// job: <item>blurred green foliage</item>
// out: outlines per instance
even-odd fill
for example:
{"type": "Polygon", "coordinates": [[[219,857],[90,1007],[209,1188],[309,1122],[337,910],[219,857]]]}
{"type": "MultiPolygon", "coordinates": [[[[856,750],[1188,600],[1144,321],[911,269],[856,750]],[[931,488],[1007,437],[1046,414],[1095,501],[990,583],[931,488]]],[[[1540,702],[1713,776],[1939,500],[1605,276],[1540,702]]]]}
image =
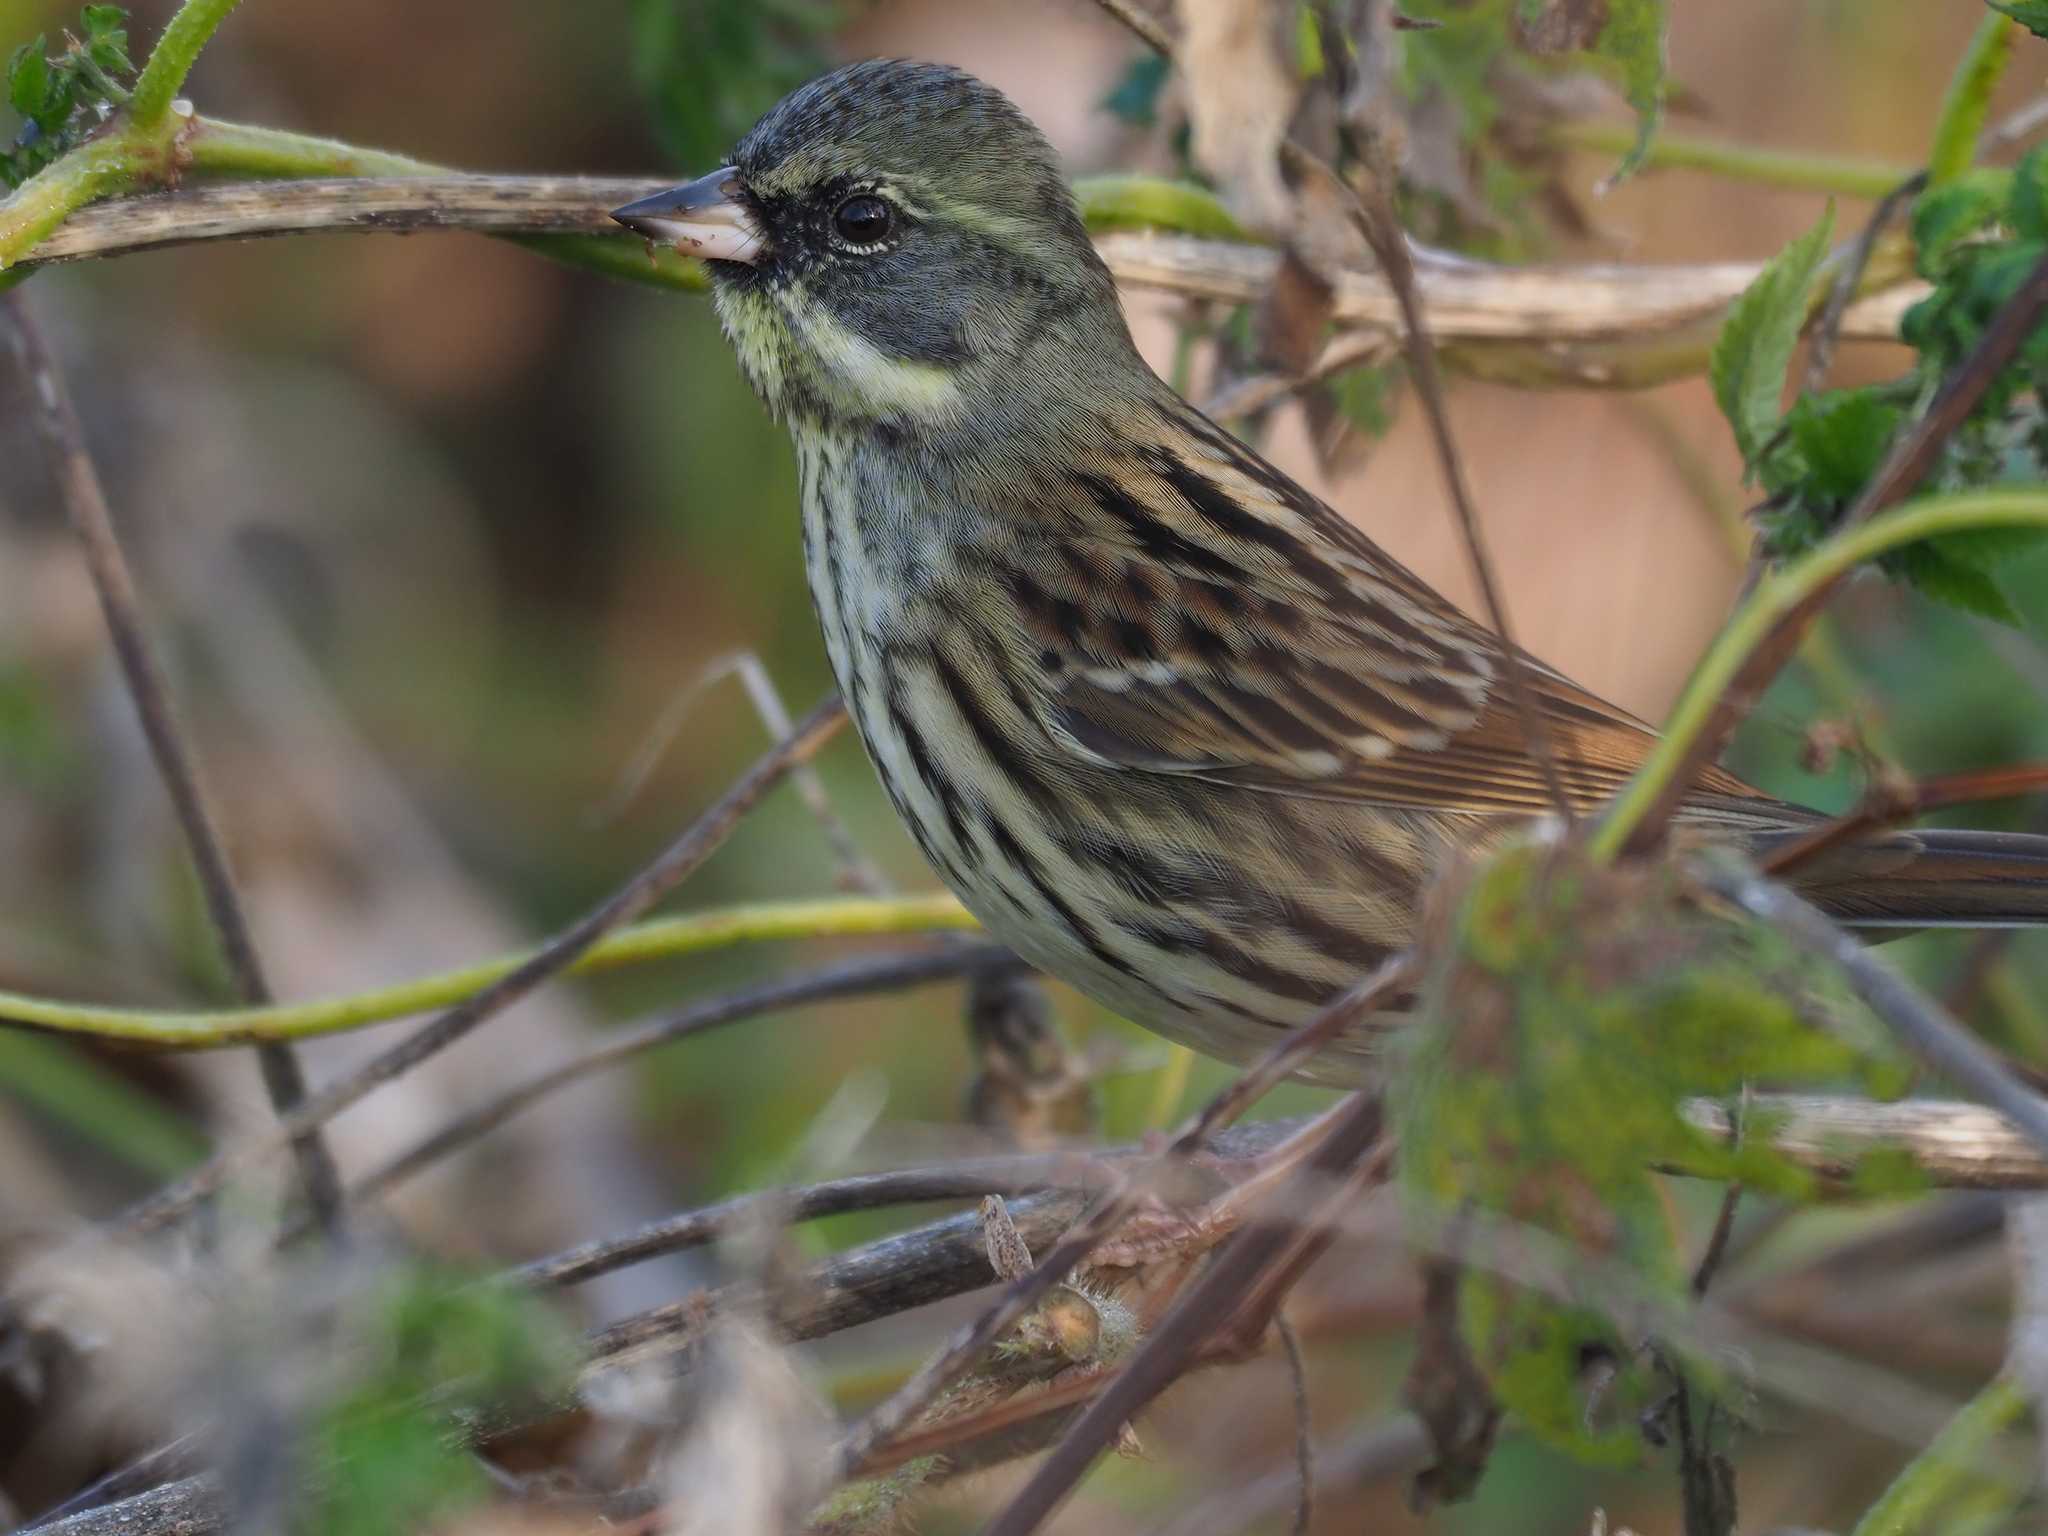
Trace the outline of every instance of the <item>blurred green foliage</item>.
{"type": "Polygon", "coordinates": [[[716,164],[755,120],[787,92],[830,66],[830,35],[842,19],[840,6],[821,0],[634,0],[632,57],[635,76],[649,99],[664,146],[683,166],[709,168],[716,164]]]}
{"type": "Polygon", "coordinates": [[[311,1500],[298,1527],[306,1536],[384,1536],[388,1532],[424,1529],[484,1500],[494,1486],[464,1443],[466,1436],[507,1414],[541,1406],[569,1389],[578,1356],[575,1340],[546,1305],[527,1292],[424,1266],[386,1271],[352,1307],[351,1330],[341,1357],[351,1372],[315,1414],[311,1500]]]}
{"type": "Polygon", "coordinates": [[[1867,1018],[1847,1010],[1844,990],[1761,923],[1701,908],[1671,864],[1605,869],[1552,846],[1521,843],[1469,873],[1457,894],[1393,1092],[1409,1227],[1426,1247],[1460,1263],[1459,1323],[1468,1348],[1501,1403],[1539,1434],[1588,1461],[1626,1465],[1647,1453],[1639,1417],[1666,1388],[1642,1346],[1686,1300],[1688,1264],[1652,1167],[1682,1166],[1761,1194],[1801,1200],[1815,1193],[1814,1177],[1774,1152],[1765,1126],[1731,1145],[1688,1122],[1680,1108],[1694,1097],[1739,1097],[1749,1088],[1856,1087],[1887,1097],[1903,1091],[1910,1077],[1867,1018]],[[1593,1414],[1585,1395],[1583,1368],[1597,1356],[1616,1369],[1593,1414]]]}
{"type": "Polygon", "coordinates": [[[67,34],[65,48],[54,57],[47,55],[47,36],[41,35],[12,49],[6,69],[7,99],[20,121],[11,150],[0,154],[0,182],[12,189],[77,143],[125,98],[135,68],[127,53],[126,11],[117,5],[89,4],[81,7],[77,36],[67,34]]]}

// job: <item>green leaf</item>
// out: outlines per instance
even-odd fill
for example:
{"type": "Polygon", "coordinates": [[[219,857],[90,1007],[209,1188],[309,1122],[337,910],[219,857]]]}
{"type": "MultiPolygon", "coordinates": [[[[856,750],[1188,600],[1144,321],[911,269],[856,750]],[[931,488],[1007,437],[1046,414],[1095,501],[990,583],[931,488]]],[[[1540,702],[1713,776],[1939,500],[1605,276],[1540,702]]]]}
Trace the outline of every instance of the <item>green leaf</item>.
{"type": "Polygon", "coordinates": [[[2004,14],[1983,18],[1953,76],[1938,118],[1928,162],[1929,185],[1937,187],[1961,175],[1972,164],[1988,115],[1991,95],[2009,61],[2016,29],[2004,14]]]}
{"type": "Polygon", "coordinates": [[[1874,1021],[1848,1002],[1839,977],[1801,956],[1768,926],[1701,908],[1675,863],[1596,867],[1567,850],[1521,842],[1505,848],[1448,887],[1426,949],[1434,958],[1393,1090],[1405,1219],[1413,1241],[1462,1265],[1457,1323],[1469,1356],[1497,1400],[1539,1435],[1585,1460],[1624,1464],[1643,1455],[1637,1410],[1664,1390],[1639,1348],[1644,1331],[1672,1337],[1651,1319],[1689,1306],[1685,1264],[1650,1168],[1674,1165],[1797,1200],[1818,1194],[1816,1179],[1777,1153],[1766,1128],[1750,1127],[1735,1145],[1701,1130],[1684,1112],[1693,1099],[1738,1100],[1750,1086],[1800,1088],[1860,1079],[1871,1092],[1899,1092],[1905,1077],[1874,1021]],[[1582,1364],[1597,1351],[1615,1368],[1591,1400],[1582,1364]],[[1587,1297],[1627,1297],[1604,1310],[1587,1297]]]}
{"type": "Polygon", "coordinates": [[[2048,146],[2040,146],[2031,151],[2014,167],[2011,184],[2008,221],[2017,237],[2033,240],[2048,239],[2048,146]]]}
{"type": "Polygon", "coordinates": [[[50,85],[50,70],[44,51],[47,39],[40,35],[33,40],[15,49],[8,63],[8,91],[10,103],[19,115],[35,121],[45,112],[50,85]]]}
{"type": "Polygon", "coordinates": [[[1986,0],[1991,9],[2011,18],[2039,37],[2048,37],[2048,0],[1986,0]]]}
{"type": "Polygon", "coordinates": [[[2039,642],[2048,642],[2048,542],[2044,542],[2033,551],[2006,562],[1991,577],[2016,615],[2018,623],[2039,642]]]}
{"type": "Polygon", "coordinates": [[[1600,36],[1594,52],[1620,65],[1624,93],[1638,116],[1638,134],[1633,145],[1609,179],[1610,183],[1624,179],[1642,164],[1661,122],[1667,90],[1667,22],[1664,0],[1611,0],[1607,24],[1600,36]]]}
{"type": "Polygon", "coordinates": [[[2002,214],[2003,202],[1997,184],[1985,178],[1967,177],[1920,195],[1914,205],[1910,225],[1916,253],[1916,269],[1930,281],[1935,281],[1953,248],[1994,224],[2002,214]]]}
{"type": "Polygon", "coordinates": [[[2019,626],[2021,618],[1994,578],[1974,565],[1952,557],[1934,540],[1897,550],[1883,561],[1885,568],[1929,598],[1955,608],[2003,623],[2019,626]]]}
{"type": "Polygon", "coordinates": [[[1883,398],[1876,388],[1863,388],[1800,397],[1787,414],[1785,424],[1789,439],[1803,462],[1806,493],[1846,504],[1861,492],[1882,461],[1904,413],[1899,407],[1883,398]]]}
{"type": "Polygon", "coordinates": [[[1714,393],[1752,476],[1763,448],[1777,430],[1785,378],[1798,337],[1807,317],[1812,287],[1832,237],[1835,210],[1831,201],[1819,222],[1771,261],[1731,306],[1710,357],[1709,372],[1714,393]]]}

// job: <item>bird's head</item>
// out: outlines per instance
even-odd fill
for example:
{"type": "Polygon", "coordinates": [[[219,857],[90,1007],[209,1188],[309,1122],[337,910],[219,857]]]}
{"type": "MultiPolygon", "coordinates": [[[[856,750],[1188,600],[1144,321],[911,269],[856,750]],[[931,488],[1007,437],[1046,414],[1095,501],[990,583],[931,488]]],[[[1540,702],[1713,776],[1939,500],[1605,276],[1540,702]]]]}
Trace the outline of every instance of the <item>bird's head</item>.
{"type": "Polygon", "coordinates": [[[722,322],[751,380],[771,409],[796,421],[867,422],[927,433],[969,422],[998,400],[1132,353],[1113,283],[1091,244],[1054,152],[1039,130],[1001,93],[958,69],[910,61],[880,60],[849,65],[809,83],[780,102],[739,142],[729,164],[689,184],[621,208],[613,215],[634,230],[707,261],[722,322]]]}

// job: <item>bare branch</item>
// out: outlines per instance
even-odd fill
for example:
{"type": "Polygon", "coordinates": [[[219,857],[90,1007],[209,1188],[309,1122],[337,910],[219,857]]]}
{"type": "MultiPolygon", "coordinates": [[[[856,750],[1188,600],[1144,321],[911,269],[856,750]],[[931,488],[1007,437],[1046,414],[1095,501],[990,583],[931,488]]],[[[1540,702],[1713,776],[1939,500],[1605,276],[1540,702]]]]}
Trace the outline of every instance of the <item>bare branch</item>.
{"type": "MultiPolygon", "coordinates": [[[[140,600],[75,409],[57,364],[21,295],[0,295],[11,323],[15,349],[34,406],[32,416],[96,590],[115,653],[156,768],[165,785],[197,875],[204,903],[240,1002],[263,1007],[274,999],[257,953],[217,819],[205,789],[197,756],[179,725],[164,670],[146,635],[140,600]]],[[[291,1139],[309,1209],[323,1230],[336,1237],[342,1229],[340,1181],[332,1156],[317,1128],[309,1127],[291,1139]]],[[[287,1043],[264,1043],[255,1050],[273,1109],[288,1118],[305,1098],[307,1088],[298,1056],[287,1043]]]]}
{"type": "MultiPolygon", "coordinates": [[[[48,236],[21,265],[107,257],[190,243],[300,234],[464,230],[493,234],[601,233],[625,243],[608,209],[659,187],[655,182],[585,178],[443,175],[211,183],[89,205],[48,236]]],[[[1418,248],[1414,254],[1425,322],[1439,342],[1509,342],[1555,345],[1658,337],[1691,325],[1710,325],[1759,272],[1759,264],[1501,266],[1418,248]]],[[[1099,235],[1096,245],[1121,285],[1231,303],[1253,302],[1272,287],[1281,256],[1266,246],[1165,233],[1124,231],[1099,235]]],[[[1384,276],[1360,272],[1339,273],[1331,313],[1339,326],[1399,330],[1399,303],[1384,276]]],[[[1842,336],[1859,340],[1895,340],[1898,316],[1926,290],[1910,282],[1853,303],[1843,317],[1842,336]]]]}
{"type": "MultiPolygon", "coordinates": [[[[969,974],[984,967],[1012,963],[1007,951],[993,944],[967,943],[866,959],[786,975],[699,1002],[634,1029],[609,1035],[603,1043],[469,1110],[351,1186],[345,1196],[351,1203],[378,1196],[498,1127],[545,1096],[601,1070],[668,1043],[761,1014],[825,1000],[903,989],[969,974]]],[[[575,1277],[588,1278],[635,1259],[623,1258],[575,1277]]],[[[665,1250],[652,1248],[643,1257],[665,1250]]]]}
{"type": "MultiPolygon", "coordinates": [[[[987,1536],[1029,1536],[1052,1512],[1125,1423],[1177,1378],[1206,1337],[1233,1318],[1244,1294],[1297,1237],[1297,1223],[1285,1219],[1250,1222],[1221,1248],[1199,1279],[1182,1294],[1116,1379],[1086,1408],[1021,1491],[987,1528],[987,1536]]],[[[1383,1119],[1377,1098],[1356,1094],[1347,1103],[1346,1112],[1291,1183],[1340,1175],[1360,1161],[1380,1134],[1383,1119]]],[[[1282,1209],[1296,1209],[1295,1202],[1279,1199],[1282,1209]]]]}
{"type": "MultiPolygon", "coordinates": [[[[642,914],[714,852],[753,806],[797,765],[813,756],[846,720],[842,706],[835,697],[814,708],[791,735],[765,754],[711,807],[662,852],[611,895],[494,984],[455,1004],[396,1046],[304,1102],[285,1120],[280,1134],[293,1137],[325,1123],[381,1086],[447,1047],[562,972],[604,934],[642,914]]],[[[241,1168],[275,1149],[277,1138],[255,1137],[221,1152],[188,1176],[131,1209],[116,1225],[130,1234],[150,1231],[181,1217],[241,1168]]]]}
{"type": "Polygon", "coordinates": [[[1798,947],[1829,961],[1842,972],[1855,994],[1892,1030],[1907,1049],[1935,1071],[1978,1096],[2021,1130],[2037,1149],[2048,1151],[2048,1103],[2018,1082],[1986,1047],[1860,942],[1798,896],[1762,877],[1704,861],[1696,871],[1702,883],[1786,936],[1798,947]]]}

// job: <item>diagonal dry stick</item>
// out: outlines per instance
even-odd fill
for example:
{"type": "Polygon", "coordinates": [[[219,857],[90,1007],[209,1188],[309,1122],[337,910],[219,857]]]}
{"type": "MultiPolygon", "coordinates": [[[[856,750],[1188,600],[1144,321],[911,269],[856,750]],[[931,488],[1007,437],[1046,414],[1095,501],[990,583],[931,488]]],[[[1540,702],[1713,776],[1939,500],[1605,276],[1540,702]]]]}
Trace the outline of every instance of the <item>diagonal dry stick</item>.
{"type": "MultiPolygon", "coordinates": [[[[811,710],[790,735],[755,762],[721,798],[657,856],[608,897],[491,986],[454,1005],[395,1046],[307,1100],[285,1119],[280,1136],[298,1136],[325,1123],[372,1092],[457,1041],[562,972],[606,933],[642,914],[711,855],[759,800],[799,764],[809,760],[846,720],[836,696],[811,710]]],[[[274,1150],[279,1137],[252,1137],[219,1153],[191,1174],[132,1208],[114,1223],[116,1230],[130,1236],[151,1231],[180,1218],[242,1168],[274,1150]]]]}
{"type": "MultiPolygon", "coordinates": [[[[0,296],[11,325],[14,347],[33,403],[31,413],[95,587],[115,653],[155,765],[167,791],[196,872],[204,903],[239,1000],[248,1006],[264,1006],[274,999],[259,959],[218,822],[205,789],[197,757],[179,725],[164,670],[146,635],[139,597],[74,406],[53,354],[19,293],[0,296]]],[[[312,1217],[332,1237],[342,1230],[341,1185],[334,1161],[317,1128],[309,1127],[291,1140],[312,1217]]],[[[290,1044],[258,1044],[256,1054],[273,1109],[287,1119],[307,1096],[300,1061],[290,1044]]]]}

